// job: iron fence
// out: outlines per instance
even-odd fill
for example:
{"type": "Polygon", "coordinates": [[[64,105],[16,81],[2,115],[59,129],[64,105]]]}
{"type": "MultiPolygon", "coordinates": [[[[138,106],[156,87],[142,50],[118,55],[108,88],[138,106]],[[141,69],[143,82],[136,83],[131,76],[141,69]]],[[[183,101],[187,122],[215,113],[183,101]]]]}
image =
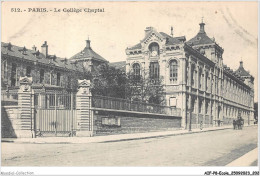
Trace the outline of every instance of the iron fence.
{"type": "Polygon", "coordinates": [[[34,94],[34,103],[36,108],[41,109],[76,109],[76,95],[73,93],[62,94],[60,93],[42,93],[38,94],[34,94]]]}
{"type": "Polygon", "coordinates": [[[172,107],[146,103],[136,101],[132,101],[124,99],[116,98],[112,97],[98,96],[92,96],[92,107],[97,108],[109,109],[116,110],[132,111],[139,112],[150,113],[159,114],[163,114],[171,116],[181,116],[181,109],[172,107]]]}

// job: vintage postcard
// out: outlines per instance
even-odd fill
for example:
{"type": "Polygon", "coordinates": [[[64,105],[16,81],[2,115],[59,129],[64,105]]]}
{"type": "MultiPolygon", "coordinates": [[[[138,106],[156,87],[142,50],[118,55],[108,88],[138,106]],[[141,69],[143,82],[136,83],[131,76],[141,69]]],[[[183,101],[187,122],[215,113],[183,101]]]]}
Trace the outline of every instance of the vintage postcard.
{"type": "Polygon", "coordinates": [[[243,175],[259,175],[258,148],[258,2],[241,1],[237,2],[198,2],[168,2],[120,2],[116,1],[106,2],[59,1],[55,2],[12,2],[2,1],[1,6],[1,156],[2,175],[70,174],[76,175],[103,174],[160,174],[243,175]],[[65,167],[57,171],[46,169],[46,167],[65,167]],[[103,167],[103,172],[95,167],[103,167]]]}

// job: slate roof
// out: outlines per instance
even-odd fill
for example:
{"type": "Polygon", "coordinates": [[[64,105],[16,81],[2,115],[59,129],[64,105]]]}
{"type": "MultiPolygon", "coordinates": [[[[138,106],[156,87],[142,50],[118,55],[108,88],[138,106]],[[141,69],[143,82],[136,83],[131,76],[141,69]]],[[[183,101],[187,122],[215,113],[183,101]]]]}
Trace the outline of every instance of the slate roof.
{"type": "Polygon", "coordinates": [[[54,55],[48,55],[47,59],[44,54],[40,53],[39,50],[35,51],[36,50],[26,49],[26,47],[21,47],[14,45],[11,44],[11,47],[9,51],[8,46],[11,43],[7,43],[1,42],[1,54],[10,56],[15,57],[19,59],[23,59],[28,61],[42,63],[40,64],[50,65],[58,67],[65,69],[66,68],[68,69],[82,72],[83,71],[83,67],[79,64],[74,64],[68,60],[65,63],[66,59],[67,58],[63,58],[57,57],[54,55]],[[26,50],[25,51],[25,52],[22,51],[26,50]]]}
{"type": "Polygon", "coordinates": [[[192,45],[198,45],[211,44],[215,43],[214,39],[209,38],[206,33],[204,29],[205,23],[201,22],[203,23],[200,23],[200,30],[197,35],[188,41],[187,40],[187,44],[192,45]]]}
{"type": "Polygon", "coordinates": [[[186,40],[185,36],[175,37],[173,37],[163,32],[160,32],[161,35],[167,38],[168,38],[168,43],[167,41],[166,46],[169,45],[179,44],[185,42],[183,41],[187,41],[186,40]]]}
{"type": "Polygon", "coordinates": [[[188,41],[187,40],[187,44],[192,45],[200,45],[209,44],[213,44],[215,43],[212,39],[207,36],[206,32],[204,33],[199,33],[194,37],[188,41]]]}
{"type": "Polygon", "coordinates": [[[108,61],[94,51],[93,51],[91,47],[85,47],[82,51],[76,54],[69,59],[74,60],[79,60],[84,58],[85,60],[86,58],[95,60],[107,63],[108,61]]]}
{"type": "Polygon", "coordinates": [[[245,70],[243,66],[243,63],[241,60],[240,64],[239,68],[235,71],[238,75],[243,76],[251,76],[250,73],[245,70]],[[242,65],[241,63],[242,62],[242,65]]]}

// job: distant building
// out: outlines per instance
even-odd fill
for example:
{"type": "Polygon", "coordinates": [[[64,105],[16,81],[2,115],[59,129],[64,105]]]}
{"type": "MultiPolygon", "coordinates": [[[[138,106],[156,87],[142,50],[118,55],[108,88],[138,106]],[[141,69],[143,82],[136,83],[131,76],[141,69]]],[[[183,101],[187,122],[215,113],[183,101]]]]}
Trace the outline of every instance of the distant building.
{"type": "Polygon", "coordinates": [[[92,71],[97,65],[109,62],[93,51],[90,46],[90,40],[87,40],[87,44],[85,48],[79,53],[75,55],[70,59],[57,57],[56,55],[50,55],[48,52],[48,45],[46,40],[41,47],[41,52],[34,46],[30,49],[13,45],[10,43],[6,43],[2,42],[1,49],[1,70],[2,90],[16,90],[19,85],[19,78],[25,76],[32,77],[33,81],[33,87],[35,91],[39,90],[39,92],[44,91],[54,91],[58,90],[63,91],[71,91],[76,88],[77,80],[82,79],[83,71],[92,71]]]}
{"type": "Polygon", "coordinates": [[[86,47],[81,51],[70,58],[70,61],[73,62],[81,63],[82,64],[85,71],[94,71],[97,66],[101,64],[108,63],[108,61],[94,51],[92,49],[90,43],[91,42],[88,38],[88,40],[86,40],[86,47]]]}
{"type": "Polygon", "coordinates": [[[174,37],[163,32],[158,32],[154,27],[147,27],[145,30],[145,37],[137,44],[126,49],[126,73],[132,72],[136,75],[145,75],[144,72],[149,73],[150,78],[155,80],[162,77],[166,92],[165,98],[166,100],[165,104],[174,107],[181,108],[182,112],[182,126],[186,128],[189,124],[189,112],[192,112],[192,126],[198,126],[202,120],[205,126],[220,123],[231,124],[233,119],[238,117],[237,116],[240,111],[243,118],[250,123],[254,118],[254,78],[244,69],[242,60],[239,68],[235,72],[223,64],[223,56],[224,49],[217,44],[214,38],[209,38],[204,30],[205,23],[201,22],[199,31],[195,37],[186,42],[186,36],[174,37]]]}
{"type": "Polygon", "coordinates": [[[119,69],[125,72],[126,66],[126,61],[120,61],[116,62],[113,62],[109,63],[109,66],[113,67],[117,69],[119,69]]]}

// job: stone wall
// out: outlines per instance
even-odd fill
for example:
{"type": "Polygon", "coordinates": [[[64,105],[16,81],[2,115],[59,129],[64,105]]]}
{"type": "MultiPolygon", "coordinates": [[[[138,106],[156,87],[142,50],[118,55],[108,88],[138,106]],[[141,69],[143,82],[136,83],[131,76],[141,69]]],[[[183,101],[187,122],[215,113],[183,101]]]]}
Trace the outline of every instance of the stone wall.
{"type": "Polygon", "coordinates": [[[117,116],[112,117],[101,115],[94,115],[94,135],[103,135],[122,134],[133,133],[148,132],[157,131],[172,130],[176,130],[181,128],[181,119],[179,118],[165,119],[167,118],[143,118],[137,117],[117,116]],[[115,118],[119,119],[120,123],[116,124],[112,125],[114,124],[107,125],[102,122],[102,118],[115,118]]]}
{"type": "Polygon", "coordinates": [[[19,111],[17,106],[5,106],[1,108],[1,137],[4,138],[16,138],[17,136],[14,129],[18,124],[17,116],[18,118],[19,111]]]}

